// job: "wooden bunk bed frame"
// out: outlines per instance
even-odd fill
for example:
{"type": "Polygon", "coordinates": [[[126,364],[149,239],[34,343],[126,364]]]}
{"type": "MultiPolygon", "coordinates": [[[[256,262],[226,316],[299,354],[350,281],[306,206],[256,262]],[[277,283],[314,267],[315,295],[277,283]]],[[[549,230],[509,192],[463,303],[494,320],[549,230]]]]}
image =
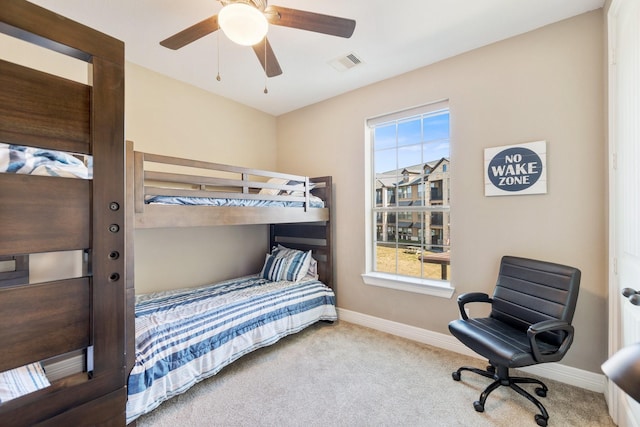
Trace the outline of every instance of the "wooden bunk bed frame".
{"type": "Polygon", "coordinates": [[[124,161],[124,46],[122,42],[23,0],[3,1],[0,10],[0,32],[89,63],[91,86],[8,62],[0,59],[0,142],[89,155],[93,157],[93,180],[0,173],[0,185],[2,189],[0,259],[15,261],[17,276],[0,286],[0,372],[73,352],[86,352],[87,370],[52,382],[51,386],[0,404],[0,425],[89,425],[116,426],[125,424],[126,380],[125,357],[125,323],[133,315],[126,303],[125,288],[131,281],[126,275],[125,220],[124,161]],[[28,254],[84,250],[86,260],[82,276],[36,284],[28,283],[28,254]]]}
{"type": "MultiPolygon", "coordinates": [[[[317,263],[318,279],[330,288],[334,288],[333,269],[331,216],[332,198],[332,177],[312,178],[308,177],[160,155],[135,151],[131,141],[126,142],[126,155],[127,203],[131,208],[127,210],[128,223],[134,224],[127,232],[132,234],[135,229],[217,226],[259,224],[269,225],[269,239],[270,249],[280,244],[288,248],[311,252],[317,263]],[[302,207],[244,206],[203,206],[145,203],[146,199],[155,196],[171,197],[229,199],[233,202],[252,200],[287,202],[298,202],[302,207]],[[309,207],[312,196],[322,200],[324,207],[309,207]],[[269,194],[259,193],[263,189],[274,190],[269,194]],[[278,183],[269,182],[270,177],[279,179],[278,183]]],[[[135,378],[141,375],[137,370],[132,386],[132,414],[127,414],[128,418],[138,416],[141,393],[134,391],[138,388],[135,378]]],[[[133,352],[128,352],[127,366],[134,367],[136,363],[133,352]]],[[[135,323],[130,322],[127,337],[136,337],[135,323]]],[[[127,342],[128,348],[135,348],[136,342],[127,342]]],[[[129,269],[129,276],[133,277],[133,271],[129,269]]],[[[131,246],[128,253],[134,253],[131,246]]],[[[135,241],[131,237],[128,242],[135,241]]],[[[136,423],[135,417],[131,425],[136,423]]]]}
{"type": "Polygon", "coordinates": [[[332,180],[330,176],[311,178],[302,176],[153,154],[135,151],[133,141],[127,141],[126,158],[128,203],[133,206],[131,222],[135,228],[161,228],[261,224],[270,224],[270,247],[280,244],[299,250],[312,250],[314,258],[318,261],[319,279],[329,286],[333,287],[332,238],[331,224],[332,190],[332,180]],[[154,196],[198,197],[213,198],[263,200],[302,203],[302,207],[200,206],[189,206],[154,204],[145,204],[145,199],[154,196]],[[311,195],[321,198],[325,207],[309,207],[311,195]],[[269,177],[301,183],[297,185],[268,182],[269,177]],[[260,189],[270,189],[283,194],[259,194],[260,189]],[[187,168],[176,173],[172,168],[187,168]],[[297,195],[287,194],[293,190],[298,191],[297,195]]]}

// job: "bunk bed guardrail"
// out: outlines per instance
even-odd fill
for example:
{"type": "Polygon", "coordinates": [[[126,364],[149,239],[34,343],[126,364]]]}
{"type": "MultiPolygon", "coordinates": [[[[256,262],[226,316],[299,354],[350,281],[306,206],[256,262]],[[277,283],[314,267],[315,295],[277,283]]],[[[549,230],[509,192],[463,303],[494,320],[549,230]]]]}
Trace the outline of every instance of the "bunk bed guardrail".
{"type": "Polygon", "coordinates": [[[225,225],[290,223],[323,221],[329,221],[330,202],[325,195],[327,186],[331,185],[329,177],[317,178],[221,164],[134,151],[132,142],[127,140],[127,154],[128,174],[133,177],[133,184],[127,188],[134,193],[129,199],[135,206],[135,228],[185,227],[225,225]],[[192,209],[196,204],[200,209],[192,209]]]}

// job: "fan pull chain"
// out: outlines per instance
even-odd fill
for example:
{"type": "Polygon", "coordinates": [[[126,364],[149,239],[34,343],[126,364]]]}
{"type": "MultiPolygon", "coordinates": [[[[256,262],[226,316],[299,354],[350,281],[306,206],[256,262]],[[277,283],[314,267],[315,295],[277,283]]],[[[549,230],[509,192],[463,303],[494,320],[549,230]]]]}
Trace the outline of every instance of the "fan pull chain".
{"type": "Polygon", "coordinates": [[[220,33],[216,34],[217,46],[217,74],[216,79],[219,83],[221,81],[220,70],[220,41],[219,43],[220,38],[219,34],[220,33]]]}
{"type": "Polygon", "coordinates": [[[267,62],[267,40],[265,36],[264,41],[264,58],[265,78],[265,83],[264,94],[268,94],[268,90],[267,85],[268,78],[267,67],[268,69],[267,62]]]}

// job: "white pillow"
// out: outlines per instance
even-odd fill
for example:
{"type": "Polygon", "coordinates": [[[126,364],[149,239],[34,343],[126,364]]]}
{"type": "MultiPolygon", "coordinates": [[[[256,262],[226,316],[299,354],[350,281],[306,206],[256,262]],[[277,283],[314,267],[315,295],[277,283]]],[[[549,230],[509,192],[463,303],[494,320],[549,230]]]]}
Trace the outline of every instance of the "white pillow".
{"type": "MultiPolygon", "coordinates": [[[[276,189],[264,188],[259,191],[259,194],[277,195],[280,194],[288,194],[294,196],[304,196],[304,192],[300,190],[292,191],[282,190],[276,189]]],[[[289,180],[281,178],[270,178],[267,182],[271,184],[284,185],[300,185],[304,183],[300,181],[289,180]]],[[[317,185],[314,183],[309,183],[309,190],[313,190],[317,185]]]]}
{"type": "Polygon", "coordinates": [[[284,246],[280,244],[271,248],[271,254],[280,257],[285,257],[289,255],[294,254],[297,252],[303,252],[296,249],[289,248],[284,246]]]}
{"type": "MultiPolygon", "coordinates": [[[[278,189],[264,188],[259,191],[259,194],[274,195],[279,195],[282,190],[278,189]]],[[[288,180],[283,178],[270,178],[267,182],[271,184],[279,184],[277,185],[283,184],[283,185],[288,183],[288,180]]]]}
{"type": "MultiPolygon", "coordinates": [[[[303,190],[295,190],[293,191],[284,191],[284,193],[286,193],[292,196],[297,196],[302,197],[305,195],[303,190]]],[[[287,185],[302,185],[303,183],[304,182],[298,181],[288,181],[287,185]]],[[[310,182],[308,186],[309,190],[313,190],[316,186],[316,184],[311,182],[310,182]]],[[[312,198],[315,196],[311,196],[312,198]]]]}

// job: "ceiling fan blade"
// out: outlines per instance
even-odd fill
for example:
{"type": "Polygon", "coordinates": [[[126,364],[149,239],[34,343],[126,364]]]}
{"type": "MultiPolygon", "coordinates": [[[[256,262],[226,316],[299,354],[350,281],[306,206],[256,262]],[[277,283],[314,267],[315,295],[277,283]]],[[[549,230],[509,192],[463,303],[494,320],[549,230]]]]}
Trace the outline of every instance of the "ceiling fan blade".
{"type": "Polygon", "coordinates": [[[340,37],[349,38],[353,34],[356,24],[355,20],[326,15],[305,11],[276,6],[268,6],[265,10],[265,14],[269,22],[274,25],[289,27],[331,35],[340,37]]]}
{"type": "Polygon", "coordinates": [[[218,30],[219,28],[217,14],[194,25],[189,27],[182,31],[160,42],[161,45],[170,49],[176,50],[185,46],[190,43],[218,30]]]}
{"type": "Polygon", "coordinates": [[[252,47],[257,57],[266,73],[267,77],[272,77],[277,76],[282,74],[282,71],[269,42],[266,37],[262,41],[252,47]],[[266,57],[266,67],[265,64],[265,55],[266,57]],[[265,50],[265,42],[266,44],[266,53],[265,50]]]}

